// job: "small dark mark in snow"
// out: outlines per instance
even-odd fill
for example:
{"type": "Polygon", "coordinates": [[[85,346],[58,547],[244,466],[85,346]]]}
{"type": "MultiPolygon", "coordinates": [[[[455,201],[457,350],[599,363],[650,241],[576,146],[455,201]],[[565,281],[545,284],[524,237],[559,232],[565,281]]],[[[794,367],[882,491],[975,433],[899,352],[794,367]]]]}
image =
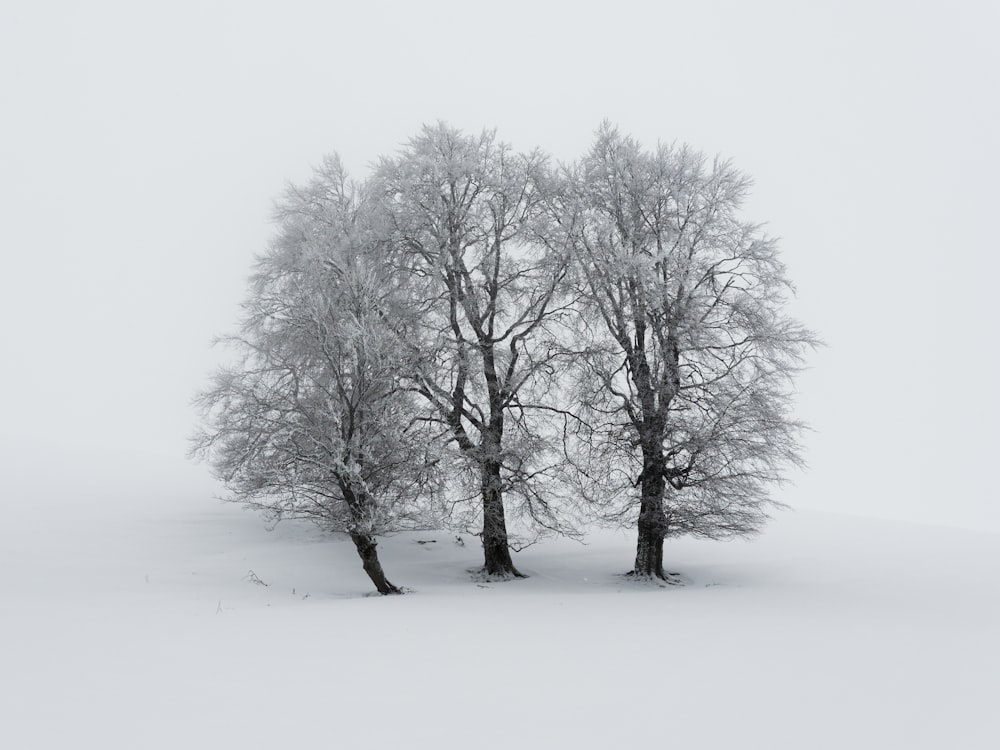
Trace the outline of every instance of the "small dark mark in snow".
{"type": "Polygon", "coordinates": [[[251,582],[265,587],[269,585],[258,577],[256,573],[251,569],[244,578],[244,580],[248,580],[251,582]]]}

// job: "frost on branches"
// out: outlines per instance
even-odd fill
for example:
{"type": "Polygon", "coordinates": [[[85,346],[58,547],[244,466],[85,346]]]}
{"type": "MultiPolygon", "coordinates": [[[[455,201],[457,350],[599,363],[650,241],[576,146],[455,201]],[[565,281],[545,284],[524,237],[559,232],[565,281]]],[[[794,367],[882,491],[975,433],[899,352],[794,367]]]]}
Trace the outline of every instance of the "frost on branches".
{"type": "Polygon", "coordinates": [[[216,374],[213,387],[201,396],[208,424],[197,443],[236,500],[279,517],[310,518],[325,527],[346,531],[355,543],[365,571],[381,594],[401,591],[386,579],[376,554],[376,536],[395,529],[436,524],[432,506],[437,484],[435,442],[421,433],[412,395],[400,382],[409,358],[397,309],[399,292],[394,274],[378,258],[362,192],[348,183],[338,160],[328,158],[307,187],[290,189],[277,211],[280,231],[270,250],[259,258],[240,336],[228,339],[243,355],[239,364],[216,374]]]}
{"type": "Polygon", "coordinates": [[[308,185],[290,189],[277,209],[278,236],[257,264],[240,334],[227,340],[242,354],[239,364],[219,372],[201,400],[207,422],[196,443],[237,500],[278,517],[304,517],[351,534],[367,572],[380,593],[398,592],[380,569],[376,536],[396,529],[480,523],[486,578],[520,578],[511,556],[510,517],[536,530],[572,533],[580,516],[636,527],[638,539],[633,575],[664,579],[663,540],[683,533],[715,538],[756,533],[773,504],[769,491],[798,459],[800,424],[791,414],[792,381],[816,337],[784,312],[791,287],[773,240],[739,214],[751,182],[731,165],[683,147],[644,148],[605,123],[590,151],[578,163],[557,171],[541,151],[517,152],[487,132],[473,137],[442,124],[426,127],[394,157],[381,159],[367,185],[353,186],[336,158],[326,159],[308,185]]]}
{"type": "Polygon", "coordinates": [[[559,292],[567,269],[565,258],[551,252],[538,236],[538,225],[547,188],[547,161],[538,151],[522,155],[496,140],[491,132],[472,137],[442,124],[426,128],[395,158],[382,160],[374,179],[397,266],[410,278],[409,297],[416,336],[412,341],[419,366],[414,372],[414,389],[425,399],[429,419],[444,428],[472,475],[481,515],[485,575],[494,580],[521,576],[511,560],[506,517],[513,498],[518,513],[547,528],[561,528],[552,506],[554,461],[558,458],[544,437],[545,419],[538,398],[550,389],[557,360],[564,354],[556,332],[569,314],[559,292]]]}
{"type": "Polygon", "coordinates": [[[556,218],[574,249],[572,284],[579,300],[581,342],[588,350],[575,361],[573,392],[582,413],[569,440],[569,457],[583,492],[613,520],[635,519],[639,534],[633,574],[663,578],[663,541],[670,535],[691,534],[714,538],[754,533],[766,519],[770,487],[781,480],[784,467],[798,462],[797,435],[803,425],[790,417],[791,380],[816,338],[782,312],[790,286],[772,240],[737,215],[750,181],[724,161],[711,162],[686,147],[661,146],[649,152],[605,123],[588,155],[566,177],[566,188],[556,218]]]}

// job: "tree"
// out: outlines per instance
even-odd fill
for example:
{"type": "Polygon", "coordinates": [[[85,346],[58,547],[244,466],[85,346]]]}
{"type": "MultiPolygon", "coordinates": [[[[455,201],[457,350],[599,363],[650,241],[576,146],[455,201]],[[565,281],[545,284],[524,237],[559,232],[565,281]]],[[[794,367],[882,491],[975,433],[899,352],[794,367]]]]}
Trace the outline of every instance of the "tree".
{"type": "Polygon", "coordinates": [[[428,497],[433,497],[436,479],[434,449],[415,418],[414,397],[400,383],[411,354],[404,345],[406,318],[398,314],[399,281],[382,262],[362,190],[350,184],[338,159],[328,158],[307,187],[290,189],[277,211],[279,233],[270,250],[258,259],[241,335],[230,339],[243,354],[240,364],[216,374],[213,387],[200,397],[208,425],[195,442],[237,501],[280,517],[308,518],[325,527],[347,531],[354,543],[367,574],[381,594],[401,592],[384,575],[376,550],[376,535],[427,522],[428,497]]]}
{"type": "Polygon", "coordinates": [[[565,193],[552,214],[574,249],[575,262],[571,282],[580,297],[583,317],[577,329],[590,351],[576,362],[575,394],[585,420],[574,422],[572,463],[587,495],[604,497],[606,513],[616,518],[635,518],[639,538],[633,574],[663,578],[663,542],[669,536],[688,533],[713,538],[754,533],[766,518],[770,486],[782,479],[785,466],[798,463],[797,437],[802,425],[790,417],[791,379],[800,366],[804,352],[817,343],[812,334],[782,312],[790,289],[774,240],[737,215],[751,182],[727,162],[708,160],[688,147],[661,146],[650,152],[605,123],[588,155],[567,175],[565,193]]]}
{"type": "Polygon", "coordinates": [[[475,138],[441,124],[426,128],[395,158],[382,160],[374,179],[391,232],[397,272],[408,279],[412,319],[420,321],[412,345],[420,364],[414,371],[413,386],[429,406],[429,420],[443,427],[475,476],[480,501],[485,575],[495,579],[521,577],[510,556],[505,499],[515,496],[524,512],[547,526],[557,523],[538,481],[551,471],[534,395],[554,373],[554,363],[561,353],[556,331],[565,312],[557,294],[566,271],[565,258],[549,252],[532,231],[540,215],[547,171],[545,157],[539,153],[519,154],[487,132],[475,138]]]}

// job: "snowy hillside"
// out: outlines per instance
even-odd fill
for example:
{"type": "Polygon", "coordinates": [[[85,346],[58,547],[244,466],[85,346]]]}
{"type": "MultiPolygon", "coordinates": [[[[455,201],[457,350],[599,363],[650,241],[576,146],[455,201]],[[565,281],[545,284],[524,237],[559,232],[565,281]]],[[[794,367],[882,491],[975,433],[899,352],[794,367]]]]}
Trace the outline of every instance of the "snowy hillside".
{"type": "Polygon", "coordinates": [[[681,748],[993,748],[1000,737],[996,706],[1000,693],[999,539],[993,535],[808,513],[785,513],[755,542],[712,543],[683,540],[669,544],[668,566],[688,581],[683,587],[638,586],[615,575],[630,568],[632,537],[602,532],[585,546],[569,541],[543,542],[516,557],[529,579],[501,584],[475,584],[464,571],[482,561],[474,538],[461,547],[449,533],[404,535],[382,542],[383,559],[391,579],[414,591],[403,597],[372,597],[351,543],[290,522],[269,533],[256,515],[195,497],[171,504],[106,504],[98,515],[68,512],[46,520],[26,513],[2,529],[2,718],[5,748],[497,747],[624,747],[636,742],[681,748]]]}

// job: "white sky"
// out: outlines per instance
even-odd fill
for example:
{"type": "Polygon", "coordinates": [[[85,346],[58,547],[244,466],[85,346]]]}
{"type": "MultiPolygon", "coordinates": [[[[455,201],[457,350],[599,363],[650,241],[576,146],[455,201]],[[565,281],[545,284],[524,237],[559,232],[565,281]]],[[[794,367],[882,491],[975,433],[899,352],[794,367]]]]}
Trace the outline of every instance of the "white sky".
{"type": "Polygon", "coordinates": [[[355,174],[416,132],[421,123],[442,119],[470,130],[492,127],[517,147],[541,146],[563,160],[580,154],[605,116],[645,142],[680,140],[729,157],[757,180],[749,214],[783,239],[784,256],[799,290],[796,313],[829,343],[801,381],[801,411],[817,431],[806,440],[810,468],[781,496],[791,505],[1000,529],[1000,508],[992,476],[998,440],[996,281],[1000,264],[994,227],[1000,193],[999,4],[910,2],[658,3],[204,2],[7,2],[0,5],[0,317],[2,501],[31,497],[125,495],[161,498],[207,485],[207,471],[184,459],[194,417],[188,403],[220,355],[209,348],[210,338],[233,328],[252,258],[268,241],[270,204],[288,179],[302,179],[323,154],[337,149],[355,174]]]}

